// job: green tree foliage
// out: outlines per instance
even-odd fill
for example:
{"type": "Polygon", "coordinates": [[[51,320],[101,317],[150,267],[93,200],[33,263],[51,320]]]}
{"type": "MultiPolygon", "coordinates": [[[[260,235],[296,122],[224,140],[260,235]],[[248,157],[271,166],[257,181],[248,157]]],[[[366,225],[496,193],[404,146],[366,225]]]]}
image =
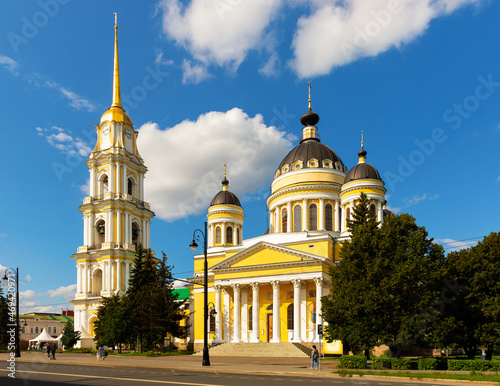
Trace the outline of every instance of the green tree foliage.
{"type": "Polygon", "coordinates": [[[473,358],[477,349],[487,347],[487,357],[490,358],[494,347],[500,348],[500,233],[491,233],[475,246],[471,248],[449,253],[446,259],[448,290],[444,297],[444,311],[438,335],[443,346],[459,347],[465,350],[469,358],[473,358]]]}
{"type": "Polygon", "coordinates": [[[80,339],[80,332],[75,332],[74,330],[74,326],[72,322],[68,320],[63,330],[61,341],[62,344],[65,349],[72,348],[80,339]]]}
{"type": "Polygon", "coordinates": [[[9,340],[8,330],[9,318],[8,302],[5,296],[4,296],[2,288],[0,286],[0,348],[6,348],[9,340]]]}
{"type": "Polygon", "coordinates": [[[325,334],[328,341],[341,340],[355,351],[366,350],[381,344],[387,344],[397,357],[402,345],[410,344],[420,346],[426,346],[428,335],[432,333],[433,321],[436,320],[440,305],[439,298],[442,286],[441,279],[444,262],[444,253],[442,247],[433,243],[424,227],[418,227],[413,217],[407,214],[388,217],[379,229],[368,217],[353,226],[351,240],[343,244],[340,254],[340,265],[331,268],[332,293],[322,299],[323,303],[322,310],[324,320],[328,322],[325,334]]]}
{"type": "Polygon", "coordinates": [[[172,290],[173,280],[171,272],[173,267],[167,265],[167,256],[163,253],[162,261],[154,258],[150,251],[139,247],[134,268],[132,269],[127,294],[130,300],[133,322],[138,335],[141,353],[144,349],[149,350],[158,345],[164,349],[164,338],[168,335],[179,337],[184,337],[187,331],[185,327],[179,327],[179,321],[185,317],[182,310],[184,304],[178,301],[172,290]]]}
{"type": "Polygon", "coordinates": [[[347,225],[350,232],[352,233],[354,229],[357,225],[363,224],[367,222],[373,226],[377,226],[379,224],[376,220],[376,216],[372,216],[370,212],[369,204],[369,200],[366,194],[363,191],[360,195],[359,200],[356,205],[355,205],[351,214],[351,218],[348,220],[347,225]]]}
{"type": "Polygon", "coordinates": [[[122,345],[131,342],[134,337],[134,328],[131,317],[131,312],[130,301],[128,297],[116,294],[108,298],[104,299],[102,305],[98,308],[97,319],[94,323],[95,340],[98,346],[118,347],[120,353],[122,345]]]}

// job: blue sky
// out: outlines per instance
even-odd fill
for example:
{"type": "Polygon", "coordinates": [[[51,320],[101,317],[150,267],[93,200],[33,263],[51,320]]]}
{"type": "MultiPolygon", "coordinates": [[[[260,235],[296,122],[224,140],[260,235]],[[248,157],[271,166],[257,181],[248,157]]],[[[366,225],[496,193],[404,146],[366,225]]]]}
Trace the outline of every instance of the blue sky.
{"type": "Polygon", "coordinates": [[[149,169],[145,179],[146,198],[157,215],[151,225],[151,244],[156,253],[166,252],[178,278],[192,275],[192,253],[188,246],[195,228],[202,228],[207,206],[220,187],[224,163],[228,164],[229,189],[240,197],[245,212],[244,238],[262,235],[267,227],[266,200],[275,168],[301,136],[300,116],[307,111],[307,81],[312,81],[312,109],[320,115],[318,127],[321,140],[336,152],[349,169],[356,164],[363,129],[368,162],[376,166],[386,183],[389,207],[395,211],[411,213],[448,250],[469,245],[498,228],[499,206],[494,203],[500,189],[500,170],[494,162],[500,138],[500,3],[486,0],[364,0],[330,1],[281,0],[99,1],[44,0],[28,2],[2,1],[0,21],[0,85],[1,165],[4,178],[0,222],[0,274],[5,267],[20,267],[22,312],[68,309],[76,287],[76,267],[71,256],[83,242],[83,222],[78,207],[86,193],[89,175],[85,161],[95,142],[95,126],[111,103],[114,11],[118,13],[121,89],[125,107],[139,133],[139,150],[149,169]]]}

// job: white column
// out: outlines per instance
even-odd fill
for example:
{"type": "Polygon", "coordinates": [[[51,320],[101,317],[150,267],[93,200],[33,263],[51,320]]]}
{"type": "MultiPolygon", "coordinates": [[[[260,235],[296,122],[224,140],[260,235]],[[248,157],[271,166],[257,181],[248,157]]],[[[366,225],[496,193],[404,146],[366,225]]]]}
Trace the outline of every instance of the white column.
{"type": "Polygon", "coordinates": [[[110,178],[108,191],[113,193],[116,192],[115,186],[116,176],[115,168],[115,164],[114,162],[110,162],[110,178]]]}
{"type": "Polygon", "coordinates": [[[128,194],[128,189],[127,170],[127,166],[128,165],[124,164],[122,166],[122,193],[123,195],[128,194]]]}
{"type": "Polygon", "coordinates": [[[215,293],[215,309],[216,313],[215,318],[215,337],[214,342],[220,342],[221,340],[221,319],[222,315],[221,300],[221,293],[222,289],[221,285],[216,284],[218,285],[214,285],[215,293]]]}
{"type": "Polygon", "coordinates": [[[92,269],[90,264],[88,263],[86,263],[86,280],[87,284],[86,285],[86,292],[90,292],[91,288],[91,281],[92,269]]]}
{"type": "Polygon", "coordinates": [[[273,337],[271,342],[276,343],[281,342],[280,309],[280,282],[277,280],[269,282],[273,288],[273,337]]]}
{"type": "Polygon", "coordinates": [[[269,231],[270,233],[274,232],[273,225],[273,214],[271,209],[270,208],[269,215],[269,231]]]}
{"type": "Polygon", "coordinates": [[[300,325],[301,327],[300,318],[300,307],[301,303],[300,299],[300,295],[301,279],[294,279],[290,282],[292,282],[294,289],[294,318],[293,329],[294,327],[293,336],[293,342],[301,342],[301,332],[300,325]]]}
{"type": "Polygon", "coordinates": [[[335,226],[334,230],[340,232],[341,232],[340,226],[339,215],[339,211],[340,209],[338,200],[335,200],[335,209],[334,216],[335,226]]]}
{"type": "Polygon", "coordinates": [[[292,232],[292,222],[293,218],[292,211],[292,205],[290,200],[287,204],[287,231],[288,233],[292,232]]]}
{"type": "Polygon", "coordinates": [[[224,309],[223,313],[224,317],[223,321],[224,321],[223,331],[224,335],[224,340],[225,342],[229,342],[229,338],[230,338],[229,334],[230,330],[229,322],[230,308],[229,310],[230,302],[230,297],[228,292],[226,288],[223,288],[223,305],[224,309]]]}
{"type": "Polygon", "coordinates": [[[121,283],[122,277],[121,273],[122,267],[121,261],[117,260],[116,264],[117,278],[117,290],[122,290],[122,285],[121,283]]]}
{"type": "Polygon", "coordinates": [[[122,236],[122,227],[123,229],[122,220],[122,211],[117,211],[117,240],[115,240],[119,243],[123,243],[122,236]]]}
{"type": "Polygon", "coordinates": [[[125,291],[129,290],[128,289],[128,283],[130,276],[130,266],[131,262],[127,261],[125,267],[125,291]]]}
{"type": "Polygon", "coordinates": [[[121,192],[122,184],[122,177],[121,166],[119,162],[115,162],[116,176],[116,193],[120,193],[121,192]]]}
{"type": "Polygon", "coordinates": [[[247,342],[249,341],[248,336],[248,288],[249,287],[245,286],[241,288],[241,338],[243,342],[247,342]]]}
{"type": "Polygon", "coordinates": [[[115,242],[114,235],[114,213],[115,212],[111,211],[109,213],[109,242],[113,243],[115,242]]]}
{"type": "Polygon", "coordinates": [[[307,199],[303,199],[302,210],[302,230],[304,231],[308,230],[308,214],[307,199]]]}
{"type": "Polygon", "coordinates": [[[95,176],[96,174],[96,170],[95,166],[91,166],[90,170],[89,189],[89,194],[91,197],[95,197],[95,190],[96,180],[95,176]]]}
{"type": "Polygon", "coordinates": [[[379,228],[382,224],[383,220],[383,209],[382,204],[379,200],[377,203],[377,211],[378,215],[377,220],[379,223],[379,228]]]}
{"type": "Polygon", "coordinates": [[[143,201],[144,199],[144,175],[141,173],[139,173],[138,176],[139,181],[138,194],[138,199],[143,201]]]}
{"type": "MultiPolygon", "coordinates": [[[[314,280],[316,284],[316,329],[315,336],[317,333],[317,325],[319,324],[323,324],[322,316],[321,311],[321,302],[322,292],[324,280],[323,278],[315,278],[314,280]]],[[[318,337],[316,337],[316,340],[318,340],[318,337]]]]}
{"type": "Polygon", "coordinates": [[[231,342],[235,343],[239,343],[241,341],[240,320],[241,313],[240,294],[240,284],[236,283],[237,284],[231,284],[234,292],[233,301],[233,321],[234,333],[233,338],[231,342]]]}
{"type": "Polygon", "coordinates": [[[116,290],[115,289],[114,281],[116,273],[115,272],[115,265],[113,260],[110,260],[110,264],[111,268],[110,273],[110,288],[109,286],[110,291],[116,290]]]}
{"type": "Polygon", "coordinates": [[[280,210],[278,206],[276,207],[275,208],[275,213],[274,211],[275,217],[275,232],[280,232],[281,224],[280,214],[280,210]]]}
{"type": "MultiPolygon", "coordinates": [[[[106,261],[103,261],[102,264],[102,285],[101,287],[103,291],[106,291],[107,289],[108,277],[107,271],[108,273],[108,265],[106,261]]],[[[95,284],[94,287],[95,289],[95,284]]]]}
{"type": "Polygon", "coordinates": [[[81,293],[82,291],[82,266],[81,264],[77,264],[77,293],[81,293]]]}
{"type": "Polygon", "coordinates": [[[94,226],[95,216],[92,212],[90,215],[89,213],[89,244],[90,246],[94,246],[95,240],[95,231],[94,226]]]}
{"type": "Polygon", "coordinates": [[[238,244],[237,241],[238,241],[237,238],[237,226],[238,228],[237,224],[233,224],[233,245],[237,245],[238,244]]]}
{"type": "Polygon", "coordinates": [[[252,343],[256,343],[260,342],[259,335],[260,337],[259,314],[259,283],[255,282],[251,283],[253,300],[252,307],[252,335],[250,341],[252,343]]]}
{"type": "Polygon", "coordinates": [[[319,198],[318,218],[318,230],[322,231],[325,230],[325,226],[324,209],[324,198],[319,198]]]}
{"type": "Polygon", "coordinates": [[[301,301],[301,307],[300,311],[301,319],[301,340],[305,342],[306,340],[307,342],[307,283],[303,281],[301,283],[300,295],[301,301]]]}
{"type": "Polygon", "coordinates": [[[142,245],[145,247],[143,248],[147,248],[147,234],[146,219],[142,219],[142,245]]]}
{"type": "Polygon", "coordinates": [[[127,244],[131,244],[130,235],[130,213],[124,212],[124,243],[127,244]]]}
{"type": "Polygon", "coordinates": [[[221,242],[222,246],[225,246],[226,244],[226,223],[224,222],[222,223],[221,232],[221,242]]]}

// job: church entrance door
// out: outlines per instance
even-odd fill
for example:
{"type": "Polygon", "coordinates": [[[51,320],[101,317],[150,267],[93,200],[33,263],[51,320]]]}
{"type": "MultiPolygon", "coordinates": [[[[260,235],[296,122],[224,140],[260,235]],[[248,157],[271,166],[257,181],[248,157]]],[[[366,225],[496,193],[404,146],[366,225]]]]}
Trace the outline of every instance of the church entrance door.
{"type": "Polygon", "coordinates": [[[271,312],[270,314],[266,314],[267,318],[267,342],[270,342],[273,337],[273,315],[271,312]]]}

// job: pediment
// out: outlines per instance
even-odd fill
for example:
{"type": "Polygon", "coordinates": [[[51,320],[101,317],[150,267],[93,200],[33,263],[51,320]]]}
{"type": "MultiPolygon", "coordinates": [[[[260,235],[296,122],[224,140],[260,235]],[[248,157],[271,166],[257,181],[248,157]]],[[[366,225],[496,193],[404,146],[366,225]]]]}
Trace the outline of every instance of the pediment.
{"type": "Polygon", "coordinates": [[[262,241],[241,251],[230,257],[229,257],[209,268],[209,270],[215,273],[229,270],[232,271],[254,269],[261,269],[277,267],[308,265],[321,263],[334,264],[331,260],[325,257],[308,253],[291,248],[265,242],[262,241]]]}

